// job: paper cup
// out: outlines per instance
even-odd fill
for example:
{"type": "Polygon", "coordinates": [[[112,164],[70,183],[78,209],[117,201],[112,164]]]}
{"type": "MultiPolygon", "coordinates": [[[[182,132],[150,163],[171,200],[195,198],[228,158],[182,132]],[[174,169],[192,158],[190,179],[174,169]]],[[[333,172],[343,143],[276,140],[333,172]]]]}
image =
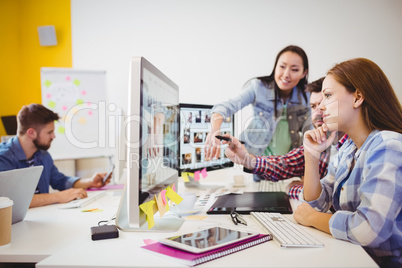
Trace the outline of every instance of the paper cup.
{"type": "Polygon", "coordinates": [[[7,197],[0,197],[0,246],[6,245],[10,243],[11,241],[11,235],[12,215],[12,211],[13,201],[7,197]]]}

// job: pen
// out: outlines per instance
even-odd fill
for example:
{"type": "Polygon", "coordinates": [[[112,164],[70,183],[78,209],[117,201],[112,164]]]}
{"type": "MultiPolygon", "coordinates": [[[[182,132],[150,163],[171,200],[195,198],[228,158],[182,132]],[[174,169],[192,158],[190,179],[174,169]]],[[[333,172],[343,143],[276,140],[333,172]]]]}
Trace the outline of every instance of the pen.
{"type": "MultiPolygon", "coordinates": [[[[231,138],[222,136],[220,135],[216,135],[215,137],[220,140],[223,140],[231,142],[231,138]]],[[[238,141],[242,144],[246,144],[245,143],[244,141],[240,141],[240,140],[238,141]]]]}

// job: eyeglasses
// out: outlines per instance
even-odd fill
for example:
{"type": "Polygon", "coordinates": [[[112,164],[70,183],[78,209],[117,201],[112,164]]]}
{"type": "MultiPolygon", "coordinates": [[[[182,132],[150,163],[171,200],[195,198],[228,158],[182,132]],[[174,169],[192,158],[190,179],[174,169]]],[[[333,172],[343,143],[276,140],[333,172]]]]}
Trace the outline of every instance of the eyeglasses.
{"type": "Polygon", "coordinates": [[[240,224],[239,223],[247,226],[247,223],[243,217],[235,211],[235,208],[233,208],[230,213],[230,215],[234,224],[236,225],[240,224]]]}

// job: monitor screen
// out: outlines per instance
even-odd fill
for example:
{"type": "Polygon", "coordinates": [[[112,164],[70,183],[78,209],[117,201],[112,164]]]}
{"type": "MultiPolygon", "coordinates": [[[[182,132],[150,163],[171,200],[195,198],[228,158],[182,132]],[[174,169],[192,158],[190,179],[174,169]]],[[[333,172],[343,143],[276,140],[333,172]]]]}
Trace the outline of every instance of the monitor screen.
{"type": "MultiPolygon", "coordinates": [[[[128,110],[126,118],[123,124],[122,131],[125,135],[125,141],[127,178],[119,208],[116,221],[120,228],[126,230],[146,230],[146,216],[139,206],[145,202],[150,201],[163,190],[177,182],[178,176],[177,166],[179,139],[179,93],[178,86],[159,70],[143,57],[135,57],[131,59],[128,98],[128,110]]],[[[157,224],[156,229],[163,225],[157,224]]]]}
{"type": "MultiPolygon", "coordinates": [[[[179,160],[179,172],[191,172],[203,169],[212,170],[233,166],[233,163],[225,155],[224,151],[227,145],[221,145],[220,154],[219,158],[208,161],[205,160],[204,153],[206,138],[211,129],[211,113],[212,105],[180,103],[180,137],[182,137],[180,141],[179,160]]],[[[234,135],[234,119],[232,115],[231,120],[227,120],[222,123],[221,130],[221,134],[227,134],[234,135]]]]}

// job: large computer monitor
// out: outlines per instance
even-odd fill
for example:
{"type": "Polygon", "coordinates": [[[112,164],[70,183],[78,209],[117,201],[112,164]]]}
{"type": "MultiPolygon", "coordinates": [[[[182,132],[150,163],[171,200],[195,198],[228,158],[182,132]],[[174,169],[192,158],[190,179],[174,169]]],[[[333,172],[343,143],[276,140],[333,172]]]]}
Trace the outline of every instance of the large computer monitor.
{"type": "MultiPolygon", "coordinates": [[[[180,103],[180,136],[183,138],[180,140],[179,161],[179,172],[192,172],[204,169],[205,168],[209,171],[233,166],[233,163],[225,155],[224,151],[227,145],[222,145],[220,151],[219,158],[208,161],[205,160],[204,153],[206,138],[211,129],[211,125],[212,105],[193,104],[185,103],[180,103]]],[[[233,116],[223,122],[221,128],[221,134],[227,134],[234,135],[234,120],[233,116]]]]}
{"type": "MultiPolygon", "coordinates": [[[[159,70],[143,57],[132,57],[130,65],[130,71],[127,115],[122,127],[124,133],[127,174],[127,178],[116,217],[116,223],[120,229],[127,231],[148,231],[148,225],[146,215],[140,208],[141,204],[152,200],[170,185],[177,184],[178,175],[177,166],[179,139],[179,91],[178,86],[159,70]]],[[[177,231],[184,221],[177,217],[170,217],[165,215],[163,218],[155,217],[155,226],[149,230],[153,231],[177,231]]]]}

